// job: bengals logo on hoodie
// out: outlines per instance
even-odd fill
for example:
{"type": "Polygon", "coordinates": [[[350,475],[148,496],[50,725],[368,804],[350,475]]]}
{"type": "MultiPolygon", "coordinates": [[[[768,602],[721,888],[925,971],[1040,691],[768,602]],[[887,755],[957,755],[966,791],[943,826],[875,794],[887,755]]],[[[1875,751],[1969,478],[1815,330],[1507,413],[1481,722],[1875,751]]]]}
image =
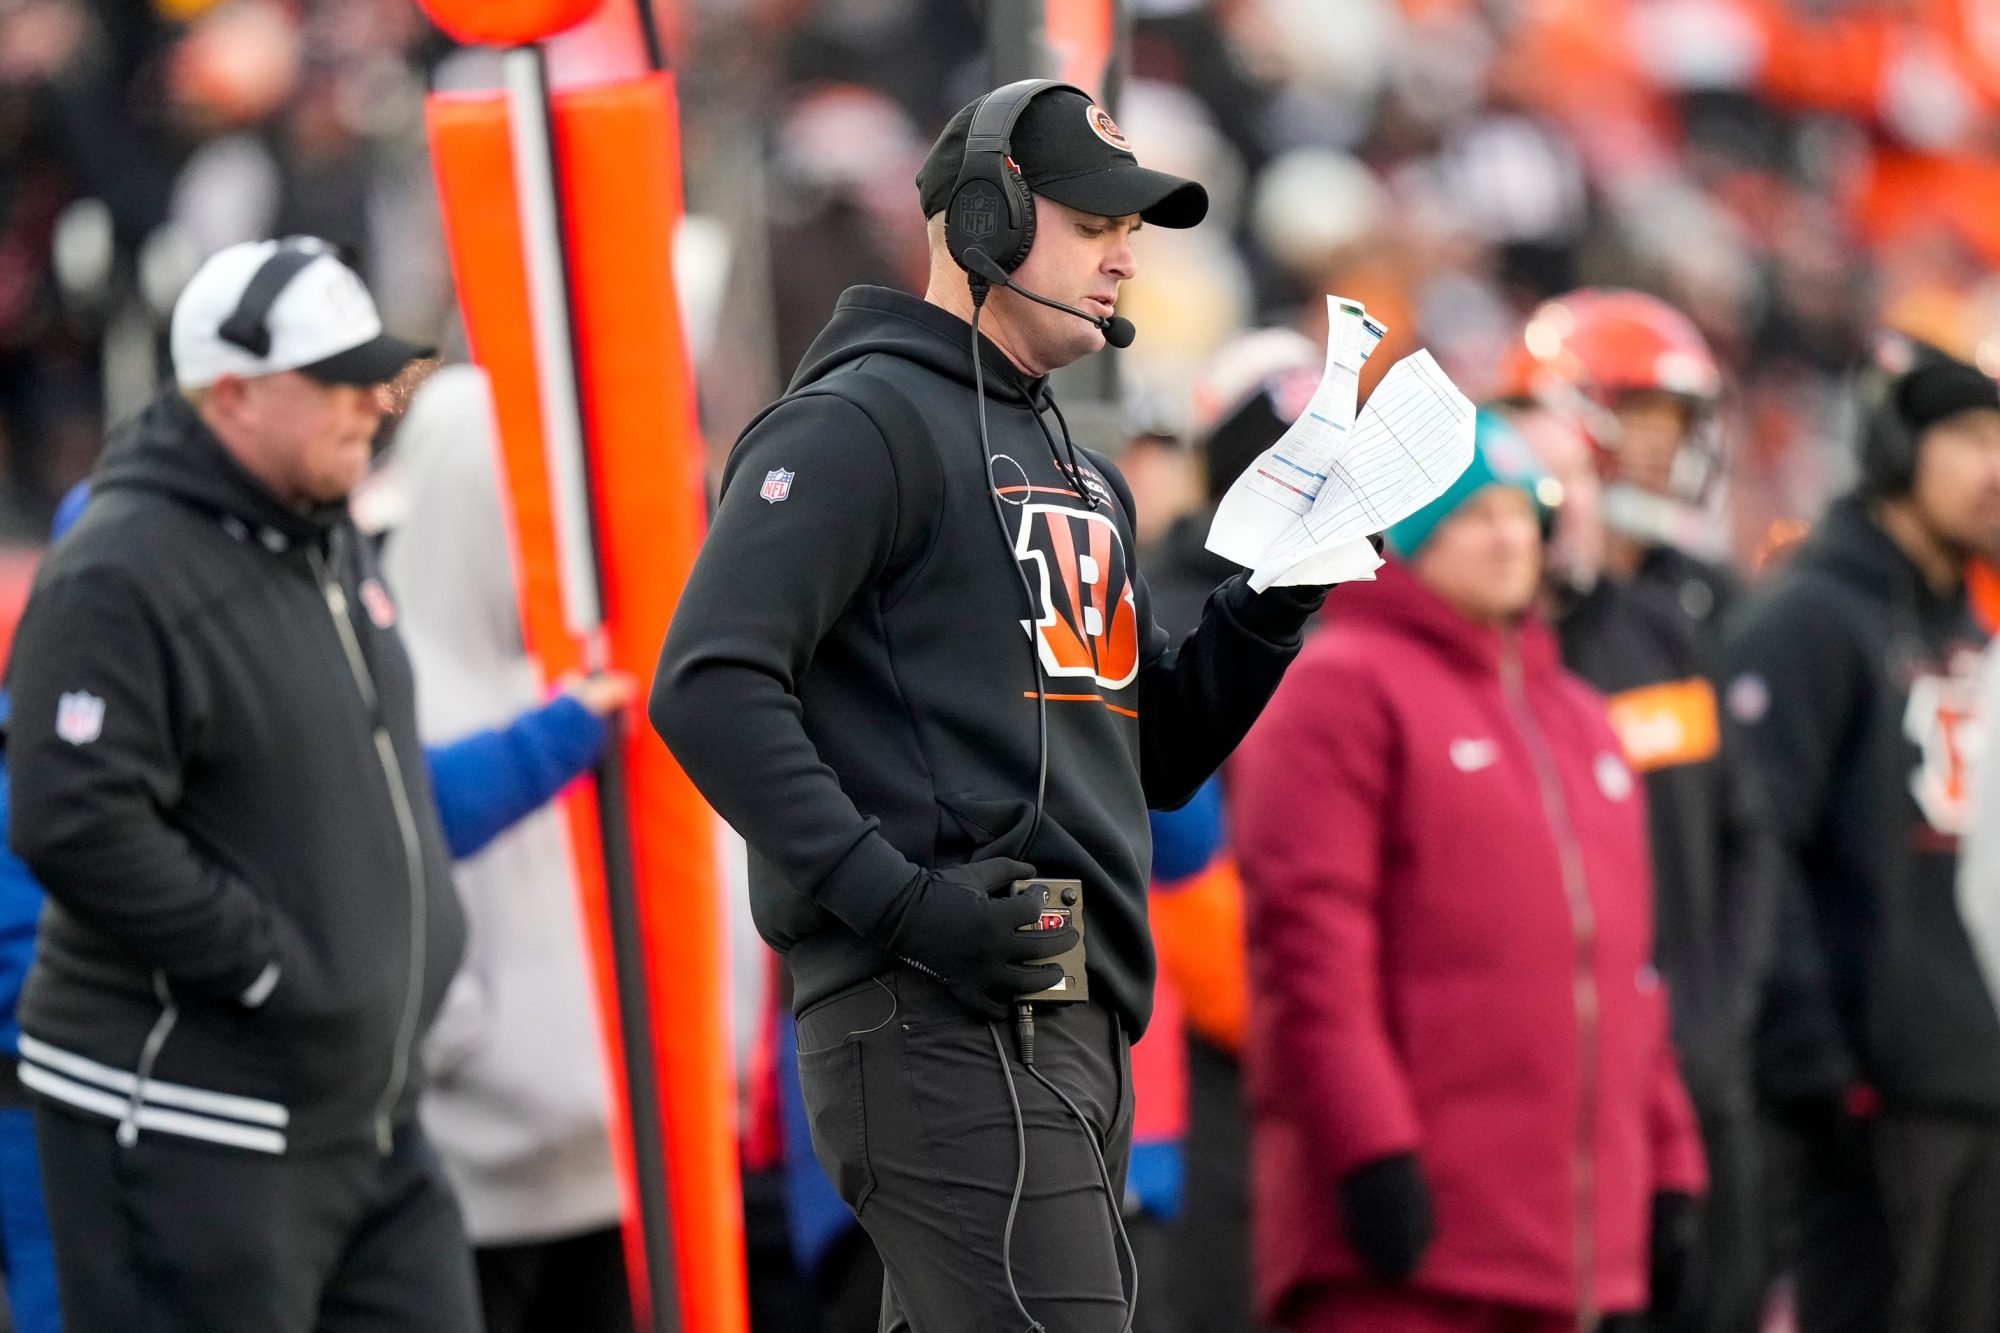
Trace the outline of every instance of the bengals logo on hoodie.
{"type": "Polygon", "coordinates": [[[1035,595],[1039,619],[1021,623],[1035,639],[1045,676],[1052,682],[1063,679],[1088,679],[1104,690],[1114,691],[1132,684],[1138,672],[1140,647],[1135,596],[1123,537],[1105,512],[1074,509],[1052,504],[1032,503],[1022,507],[1016,528],[1015,551],[1035,595]]]}
{"type": "Polygon", "coordinates": [[[1903,721],[1905,737],[1918,749],[1919,760],[1909,776],[1909,790],[1931,829],[1952,839],[1969,832],[1971,776],[1985,761],[1976,707],[1979,656],[1967,649],[1955,654],[1947,672],[1919,670],[1911,682],[1903,721]]]}

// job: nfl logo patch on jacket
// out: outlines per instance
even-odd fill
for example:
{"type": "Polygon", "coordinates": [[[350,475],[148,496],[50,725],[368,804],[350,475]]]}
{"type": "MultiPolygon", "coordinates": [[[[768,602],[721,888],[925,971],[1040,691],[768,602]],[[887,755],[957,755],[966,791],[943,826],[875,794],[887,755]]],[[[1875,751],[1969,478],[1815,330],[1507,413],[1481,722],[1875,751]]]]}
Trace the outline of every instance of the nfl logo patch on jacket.
{"type": "Polygon", "coordinates": [[[759,493],[762,499],[771,503],[781,502],[788,498],[795,472],[779,468],[767,472],[759,493]]]}
{"type": "Polygon", "coordinates": [[[66,692],[59,696],[56,729],[57,736],[71,744],[80,746],[96,740],[101,734],[106,704],[103,699],[85,691],[66,692]]]}

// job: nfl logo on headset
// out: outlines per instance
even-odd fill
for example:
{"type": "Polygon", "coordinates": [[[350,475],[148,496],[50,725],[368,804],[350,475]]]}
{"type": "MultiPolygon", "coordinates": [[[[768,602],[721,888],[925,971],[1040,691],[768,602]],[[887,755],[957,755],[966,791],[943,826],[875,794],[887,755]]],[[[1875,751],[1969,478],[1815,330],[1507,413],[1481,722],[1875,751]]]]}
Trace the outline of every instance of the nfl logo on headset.
{"type": "Polygon", "coordinates": [[[998,232],[1002,201],[998,191],[984,182],[974,182],[964,189],[957,219],[967,237],[975,241],[990,240],[998,232]]]}
{"type": "Polygon", "coordinates": [[[80,746],[96,740],[100,737],[106,704],[103,699],[84,691],[63,693],[59,698],[55,732],[62,739],[74,745],[80,746]]]}
{"type": "Polygon", "coordinates": [[[767,472],[759,493],[762,499],[773,504],[787,499],[796,473],[780,468],[767,472]]]}

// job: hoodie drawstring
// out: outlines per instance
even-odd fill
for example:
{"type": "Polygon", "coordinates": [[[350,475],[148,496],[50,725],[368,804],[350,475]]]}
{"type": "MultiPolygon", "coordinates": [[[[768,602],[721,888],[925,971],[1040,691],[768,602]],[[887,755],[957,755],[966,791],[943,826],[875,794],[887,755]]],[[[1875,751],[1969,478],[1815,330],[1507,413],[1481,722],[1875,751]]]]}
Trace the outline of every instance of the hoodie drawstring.
{"type": "Polygon", "coordinates": [[[153,1069],[161,1049],[176,1023],[178,1012],[164,972],[155,970],[152,977],[154,993],[163,1007],[145,1041],[135,1074],[134,1084],[126,1112],[116,1130],[116,1140],[120,1146],[129,1149],[136,1144],[139,1134],[138,1122],[153,1069]]]}
{"type": "Polygon", "coordinates": [[[1072,493],[1085,502],[1093,512],[1100,507],[1099,499],[1082,483],[1083,470],[1065,418],[1052,396],[1044,396],[1043,401],[1056,416],[1060,428],[1067,457],[1066,464],[1042,418],[1040,405],[1033,405],[1031,410],[1059,473],[1065,475],[1072,493]]]}

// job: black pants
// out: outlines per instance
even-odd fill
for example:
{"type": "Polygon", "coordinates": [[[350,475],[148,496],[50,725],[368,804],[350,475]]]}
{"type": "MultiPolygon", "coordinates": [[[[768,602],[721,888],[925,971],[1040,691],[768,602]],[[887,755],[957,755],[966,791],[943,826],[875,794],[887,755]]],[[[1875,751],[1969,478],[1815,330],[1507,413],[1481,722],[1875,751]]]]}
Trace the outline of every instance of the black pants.
{"type": "Polygon", "coordinates": [[[1128,1209],[1125,1224],[1141,1278],[1139,1306],[1132,1333],[1187,1333],[1181,1308],[1172,1285],[1173,1275],[1171,1245],[1173,1230],[1170,1221],[1137,1209],[1128,1209]]]}
{"type": "Polygon", "coordinates": [[[879,1324],[884,1285],[884,1267],[872,1241],[865,1231],[851,1231],[835,1241],[821,1260],[810,1290],[818,1317],[818,1333],[874,1333],[879,1324]]]}
{"type": "Polygon", "coordinates": [[[514,1245],[480,1247],[475,1254],[486,1333],[633,1333],[633,1313],[626,1271],[622,1231],[616,1226],[559,1239],[514,1245]]]}
{"type": "Polygon", "coordinates": [[[1702,1110],[1699,1120],[1709,1168],[1709,1191],[1703,1203],[1699,1246],[1691,1262],[1685,1296],[1672,1318],[1654,1321],[1656,1327],[1676,1333],[1756,1333],[1761,1327],[1768,1272],[1768,1248],[1764,1242],[1763,1174],[1757,1117],[1749,1110],[1702,1110]]]}
{"type": "Polygon", "coordinates": [[[1241,1067],[1235,1055],[1192,1033],[1188,1037],[1189,1122],[1186,1143],[1186,1197],[1170,1246],[1173,1256],[1173,1282],[1183,1328],[1189,1333],[1245,1333],[1259,1326],[1253,1316],[1250,1237],[1249,1130],[1241,1067]]]}
{"type": "Polygon", "coordinates": [[[817,1156],[875,1243],[886,1272],[880,1329],[916,1333],[1019,1333],[1026,1325],[1010,1291],[1002,1239],[1017,1173],[1017,1131],[1002,1059],[1010,1066],[1025,1125],[1026,1177],[1012,1239],[1011,1274],[1028,1311],[1047,1328],[1065,1333],[1115,1333],[1123,1324],[1130,1281],[1091,1141],[1099,1141],[1113,1190],[1122,1199],[1129,1157],[1133,1112],[1127,1040],[1113,1016],[1093,1004],[1038,1008],[1035,1069],[1077,1104],[1089,1131],[1015,1057],[1011,1035],[972,1019],[939,986],[906,970],[843,992],[800,1015],[798,1026],[802,1084],[817,1156]]]}
{"type": "Polygon", "coordinates": [[[128,1150],[115,1143],[113,1122],[43,1103],[37,1106],[36,1132],[53,1234],[65,1327],[87,1333],[478,1333],[480,1321],[470,1252],[456,1203],[433,1151],[414,1122],[402,1127],[387,1158],[368,1145],[326,1152],[271,1156],[147,1132],[128,1150]]]}
{"type": "Polygon", "coordinates": [[[1804,1333],[1992,1333],[2000,1313],[2000,1123],[1971,1118],[1900,1112],[1885,1114],[1842,1149],[1809,1144],[1801,1173],[1802,1221],[1797,1277],[1800,1326],[1804,1333]]]}

